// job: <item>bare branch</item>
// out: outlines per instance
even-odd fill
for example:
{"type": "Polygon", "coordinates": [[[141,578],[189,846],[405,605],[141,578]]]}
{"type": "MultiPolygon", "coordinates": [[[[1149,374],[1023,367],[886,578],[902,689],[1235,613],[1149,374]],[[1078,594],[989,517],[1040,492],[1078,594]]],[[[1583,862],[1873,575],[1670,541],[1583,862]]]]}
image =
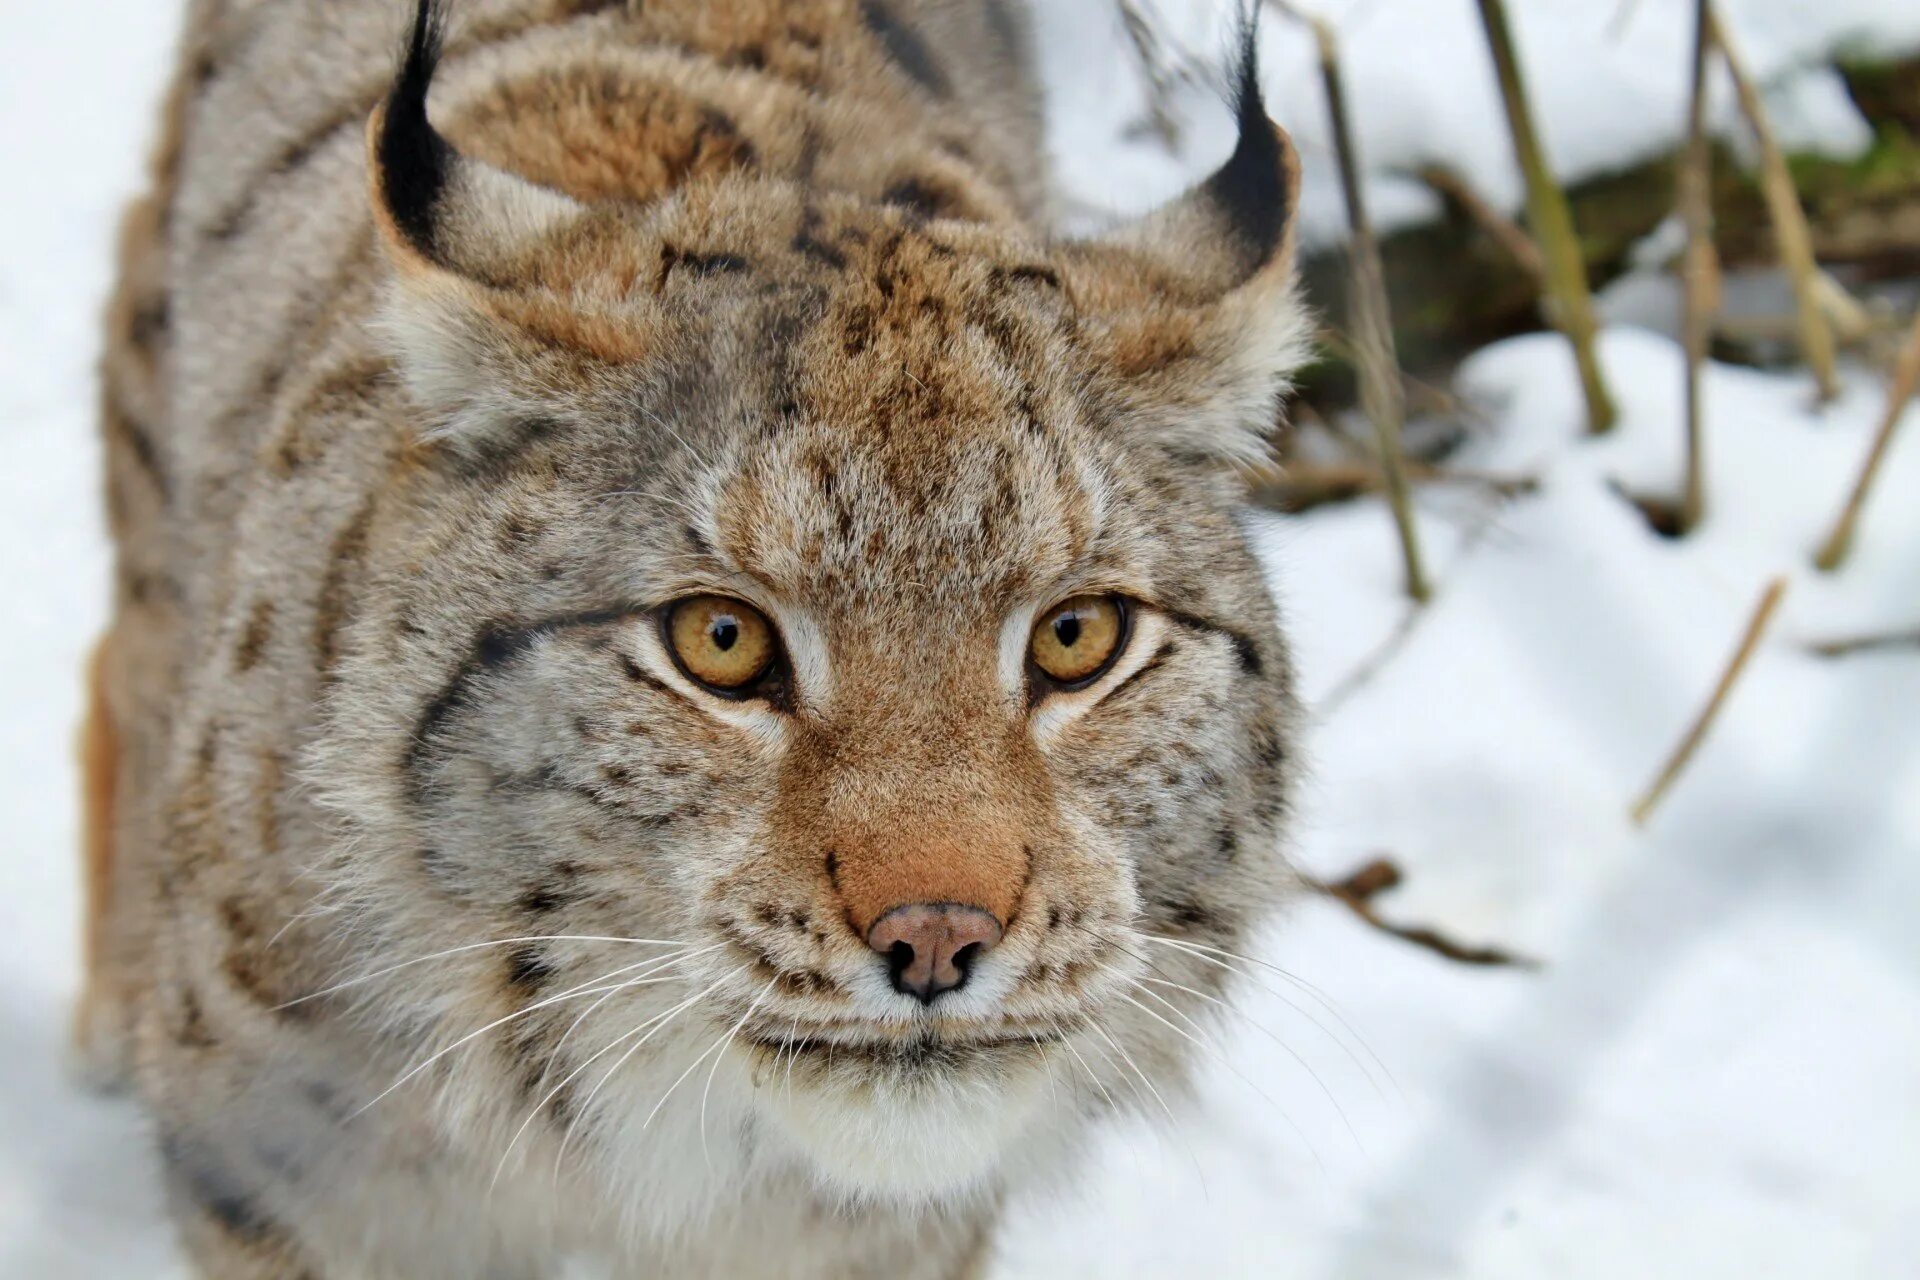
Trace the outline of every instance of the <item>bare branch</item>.
{"type": "Polygon", "coordinates": [[[1402,458],[1401,436],[1406,414],[1403,382],[1394,345],[1389,305],[1377,240],[1365,206],[1357,147],[1349,120],[1335,34],[1328,23],[1276,0],[1276,7],[1295,20],[1305,22],[1315,35],[1350,233],[1350,297],[1362,406],[1376,432],[1380,465],[1401,548],[1407,593],[1421,603],[1432,595],[1423,564],[1416,525],[1402,458]]]}
{"type": "Polygon", "coordinates": [[[1168,151],[1178,151],[1182,140],[1180,123],[1173,107],[1174,87],[1181,78],[1169,59],[1160,33],[1134,0],[1115,0],[1123,28],[1131,45],[1145,84],[1147,104],[1147,125],[1168,151]]]}
{"type": "Polygon", "coordinates": [[[1477,224],[1494,240],[1532,277],[1539,288],[1545,290],[1548,282],[1547,265],[1538,245],[1518,224],[1490,204],[1457,172],[1443,165],[1427,165],[1417,173],[1424,183],[1477,224]]]}
{"type": "Polygon", "coordinates": [[[1823,571],[1836,571],[1844,562],[1850,550],[1867,495],[1889,448],[1895,430],[1920,381],[1920,313],[1917,313],[1897,363],[1886,407],[1867,457],[1833,529],[1817,554],[1815,563],[1823,571]]]}
{"type": "Polygon", "coordinates": [[[1712,726],[1733,688],[1757,649],[1785,593],[1788,580],[1778,576],[1769,583],[1750,619],[1739,645],[1721,675],[1711,696],[1648,789],[1632,807],[1631,816],[1636,825],[1644,826],[1654,809],[1687,765],[1712,726]]]}
{"type": "Polygon", "coordinates": [[[1709,52],[1712,46],[1712,24],[1708,0],[1697,0],[1687,139],[1680,163],[1677,185],[1679,208],[1686,227],[1686,247],[1683,262],[1683,336],[1685,355],[1685,479],[1677,532],[1689,533],[1703,516],[1705,501],[1702,367],[1708,347],[1712,314],[1718,309],[1718,262],[1713,243],[1710,176],[1711,152],[1706,129],[1706,99],[1709,52]]]}
{"type": "MultiPolygon", "coordinates": [[[[1300,513],[1322,505],[1346,501],[1381,491],[1387,482],[1380,468],[1362,463],[1309,464],[1258,469],[1251,480],[1252,499],[1290,513],[1300,513]]],[[[1482,489],[1504,500],[1536,492],[1539,482],[1536,476],[1452,469],[1409,463],[1406,468],[1407,480],[1418,486],[1451,486],[1482,489]]]]}
{"type": "Polygon", "coordinates": [[[1815,378],[1821,402],[1829,402],[1838,395],[1834,336],[1827,322],[1808,224],[1786,158],[1773,132],[1762,99],[1730,38],[1726,25],[1709,2],[1704,8],[1710,39],[1719,50],[1735,86],[1741,108],[1761,152],[1761,183],[1782,265],[1790,278],[1796,304],[1801,352],[1815,378]]]}
{"type": "Polygon", "coordinates": [[[1341,903],[1372,928],[1433,952],[1451,961],[1472,966],[1539,968],[1539,961],[1498,948],[1472,946],[1459,943],[1430,927],[1395,925],[1383,919],[1372,905],[1376,896],[1399,885],[1405,877],[1397,865],[1385,858],[1376,858],[1342,880],[1329,883],[1303,876],[1309,888],[1341,903]]]}
{"type": "Polygon", "coordinates": [[[1840,658],[1862,653],[1909,648],[1920,649],[1920,626],[1909,630],[1857,636],[1815,643],[1807,646],[1812,653],[1829,658],[1840,658]]]}

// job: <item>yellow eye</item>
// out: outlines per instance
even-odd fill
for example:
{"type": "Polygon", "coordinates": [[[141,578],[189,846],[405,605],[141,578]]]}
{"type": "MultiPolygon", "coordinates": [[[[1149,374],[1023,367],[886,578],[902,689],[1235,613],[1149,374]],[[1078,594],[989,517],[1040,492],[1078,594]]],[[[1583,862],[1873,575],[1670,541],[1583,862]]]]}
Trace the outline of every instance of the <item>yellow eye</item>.
{"type": "Polygon", "coordinates": [[[773,627],[761,612],[742,601],[716,596],[694,596],[676,603],[669,614],[665,630],[673,655],[686,675],[713,690],[724,693],[736,693],[748,688],[766,674],[775,659],[777,648],[773,627]]]}
{"type": "Polygon", "coordinates": [[[1033,663],[1043,675],[1062,685],[1078,685],[1089,681],[1109,668],[1123,647],[1129,625],[1125,602],[1118,596],[1078,596],[1056,605],[1041,617],[1032,634],[1029,652],[1033,663]]]}

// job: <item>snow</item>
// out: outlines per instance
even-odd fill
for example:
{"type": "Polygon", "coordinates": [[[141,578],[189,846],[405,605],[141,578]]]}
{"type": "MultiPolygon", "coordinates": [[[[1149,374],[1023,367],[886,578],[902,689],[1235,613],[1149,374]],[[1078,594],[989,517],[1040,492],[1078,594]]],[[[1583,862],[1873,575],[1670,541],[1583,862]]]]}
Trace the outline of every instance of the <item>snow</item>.
{"type": "MultiPolygon", "coordinates": [[[[1517,210],[1523,194],[1475,0],[1300,0],[1296,7],[1329,20],[1335,28],[1374,221],[1383,229],[1431,216],[1438,204],[1412,173],[1428,163],[1452,167],[1497,205],[1517,210]]],[[[1511,22],[1546,153],[1567,181],[1629,166],[1670,151],[1684,130],[1693,5],[1678,0],[1508,0],[1511,22]]],[[[1191,147],[1176,158],[1146,139],[1122,136],[1143,116],[1143,84],[1126,49],[1111,0],[1044,0],[1039,6],[1050,83],[1070,87],[1058,100],[1061,171],[1080,219],[1170,195],[1223,157],[1230,146],[1216,89],[1193,87],[1176,103],[1195,128],[1191,147]]],[[[1879,58],[1920,47],[1920,7],[1903,0],[1730,0],[1719,7],[1732,38],[1764,94],[1783,146],[1845,156],[1864,150],[1871,136],[1828,64],[1835,53],[1869,51],[1879,58]]],[[[1262,57],[1269,110],[1293,134],[1305,165],[1304,231],[1311,242],[1342,239],[1344,227],[1315,46],[1309,34],[1268,7],[1262,21],[1262,57]]],[[[1238,6],[1219,0],[1140,0],[1170,35],[1172,46],[1208,66],[1221,66],[1238,6]]],[[[1744,140],[1730,81],[1716,74],[1710,104],[1715,128],[1744,140]]]]}
{"type": "MultiPolygon", "coordinates": [[[[1253,517],[1294,634],[1316,730],[1296,856],[1327,877],[1389,852],[1409,873],[1382,911],[1540,958],[1538,972],[1462,968],[1368,930],[1336,906],[1308,902],[1273,927],[1258,954],[1278,969],[1251,986],[1182,1122],[1117,1126],[1067,1188],[1019,1207],[1001,1243],[999,1280],[1104,1277],[1876,1277],[1909,1274],[1919,1250],[1920,1056],[1920,746],[1920,663],[1909,650],[1824,660],[1807,642],[1920,624],[1920,410],[1910,409],[1845,572],[1823,577],[1808,563],[1864,451],[1883,401],[1876,377],[1850,367],[1840,401],[1816,412],[1806,378],[1717,366],[1708,369],[1709,522],[1684,543],[1660,539],[1614,490],[1673,494],[1680,460],[1680,356],[1668,337],[1615,324],[1601,346],[1623,421],[1606,440],[1585,439],[1569,355],[1554,336],[1519,337],[1477,354],[1457,382],[1483,414],[1459,465],[1539,475],[1538,492],[1506,503],[1463,490],[1422,490],[1419,522],[1439,583],[1436,601],[1409,620],[1388,516],[1374,503],[1326,509],[1304,518],[1253,517]],[[1644,831],[1625,816],[1718,676],[1766,579],[1789,575],[1786,605],[1707,744],[1644,831]]],[[[10,604],[0,774],[12,853],[0,862],[0,919],[11,963],[0,1015],[0,1275],[78,1280],[178,1275],[140,1125],[129,1106],[77,1093],[59,1069],[77,946],[71,753],[82,653],[104,614],[106,551],[98,513],[91,368],[116,206],[133,187],[171,47],[176,5],[101,0],[0,6],[0,128],[21,181],[0,212],[0,412],[10,463],[0,474],[0,589],[10,604]]],[[[1517,196],[1469,0],[1375,0],[1336,10],[1378,190],[1392,193],[1391,169],[1442,156],[1508,202],[1517,196]]],[[[1569,174],[1618,164],[1662,145],[1677,129],[1683,4],[1514,5],[1554,157],[1569,174]]],[[[1093,0],[1049,0],[1056,141],[1079,207],[1139,208],[1225,149],[1219,122],[1197,105],[1193,155],[1177,162],[1117,135],[1137,96],[1105,8],[1093,0]]],[[[1920,43],[1920,9],[1897,0],[1743,0],[1725,6],[1749,59],[1806,130],[1844,149],[1849,119],[1811,62],[1849,43],[1885,50],[1920,43]]],[[[1318,87],[1297,37],[1271,22],[1266,39],[1275,111],[1298,129],[1324,227],[1326,172],[1315,168],[1318,87]]],[[[1218,48],[1217,23],[1183,18],[1196,48],[1218,48]]]]}

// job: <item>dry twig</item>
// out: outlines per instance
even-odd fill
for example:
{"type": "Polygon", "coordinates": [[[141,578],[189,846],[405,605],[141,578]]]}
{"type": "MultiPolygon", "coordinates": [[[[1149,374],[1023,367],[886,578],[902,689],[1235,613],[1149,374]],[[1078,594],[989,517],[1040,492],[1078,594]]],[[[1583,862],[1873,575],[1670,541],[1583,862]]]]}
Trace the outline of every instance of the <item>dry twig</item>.
{"type": "Polygon", "coordinates": [[[1597,325],[1580,248],[1565,193],[1549,167],[1535,128],[1504,5],[1504,0],[1477,0],[1495,66],[1517,160],[1526,180],[1529,225],[1545,256],[1553,323],[1572,343],[1588,413],[1589,430],[1595,434],[1610,430],[1618,416],[1595,351],[1597,325]]]}
{"type": "Polygon", "coordinates": [[[1920,313],[1916,315],[1896,366],[1887,404],[1867,458],[1834,527],[1817,554],[1815,563],[1821,570],[1830,572],[1839,568],[1849,553],[1868,492],[1888,451],[1895,430],[1920,381],[1920,313]]]}
{"type": "Polygon", "coordinates": [[[1534,969],[1539,968],[1539,961],[1498,948],[1463,945],[1430,927],[1395,925],[1383,919],[1372,905],[1376,896],[1399,885],[1405,877],[1397,865],[1385,858],[1377,858],[1342,880],[1332,883],[1305,878],[1310,888],[1343,904],[1370,927],[1431,951],[1449,960],[1468,965],[1511,967],[1534,969]]]}
{"type": "Polygon", "coordinates": [[[1704,450],[1702,366],[1707,354],[1712,316],[1717,309],[1718,265],[1712,237],[1711,154],[1705,119],[1709,51],[1713,43],[1709,0],[1697,0],[1687,139],[1680,164],[1677,184],[1679,208],[1686,228],[1686,247],[1683,262],[1683,335],[1685,358],[1685,480],[1677,531],[1684,534],[1696,527],[1704,512],[1704,450]]]}
{"type": "Polygon", "coordinates": [[[1540,289],[1545,290],[1549,282],[1546,262],[1538,245],[1520,225],[1490,204],[1457,172],[1443,165],[1428,165],[1419,170],[1418,176],[1430,188],[1475,223],[1508,253],[1517,264],[1530,275],[1540,289]]]}
{"type": "MultiPolygon", "coordinates": [[[[1386,480],[1380,468],[1364,463],[1296,464],[1259,469],[1252,477],[1251,489],[1254,499],[1289,513],[1300,513],[1322,505],[1347,501],[1382,490],[1386,480]]],[[[1408,463],[1405,474],[1413,485],[1468,487],[1482,489],[1502,499],[1532,494],[1539,488],[1537,476],[1455,469],[1408,463]]]]}
{"type": "Polygon", "coordinates": [[[1740,106],[1758,144],[1761,156],[1761,183],[1781,262],[1789,277],[1795,298],[1801,353],[1813,373],[1822,403],[1838,396],[1834,336],[1826,317],[1818,268],[1815,262],[1809,228],[1786,158],[1775,137],[1762,100],[1718,13],[1709,2],[1702,7],[1710,41],[1717,47],[1733,81],[1740,106]]]}
{"type": "Polygon", "coordinates": [[[1170,67],[1160,34],[1134,0],[1116,0],[1121,23],[1131,45],[1145,84],[1147,104],[1147,124],[1168,151],[1177,151],[1181,141],[1180,123],[1173,107],[1174,86],[1180,75],[1170,67]]]}
{"type": "Polygon", "coordinates": [[[1668,790],[1684,769],[1707,734],[1740,676],[1750,661],[1785,593],[1788,580],[1778,576],[1769,583],[1749,621],[1739,645],[1720,677],[1712,694],[1650,786],[1630,811],[1634,824],[1643,826],[1668,790]]]}
{"type": "Polygon", "coordinates": [[[1309,26],[1315,37],[1350,231],[1350,296],[1362,407],[1375,429],[1382,472],[1401,547],[1407,592],[1415,601],[1426,602],[1432,594],[1422,561],[1416,525],[1402,459],[1401,435],[1405,419],[1404,391],[1396,354],[1379,247],[1364,204],[1358,153],[1348,117],[1336,38],[1330,24],[1282,0],[1273,0],[1281,12],[1309,26]]]}
{"type": "Polygon", "coordinates": [[[1872,634],[1813,643],[1807,646],[1812,653],[1826,658],[1839,658],[1861,653],[1908,648],[1920,649],[1920,626],[1911,630],[1872,634]]]}
{"type": "MultiPolygon", "coordinates": [[[[1446,388],[1407,372],[1403,369],[1401,373],[1403,396],[1410,412],[1470,423],[1486,424],[1485,412],[1446,388]]],[[[1315,339],[1325,354],[1347,364],[1357,366],[1358,358],[1354,341],[1336,325],[1322,323],[1315,339]]],[[[1296,402],[1296,409],[1305,406],[1296,402]]]]}

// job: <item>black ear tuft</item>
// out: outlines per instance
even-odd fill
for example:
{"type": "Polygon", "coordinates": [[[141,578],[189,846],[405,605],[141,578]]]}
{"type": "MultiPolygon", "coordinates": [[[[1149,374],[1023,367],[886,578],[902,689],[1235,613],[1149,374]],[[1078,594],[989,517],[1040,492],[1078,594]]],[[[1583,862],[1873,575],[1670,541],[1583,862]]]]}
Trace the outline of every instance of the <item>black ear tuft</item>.
{"type": "Polygon", "coordinates": [[[1237,36],[1237,62],[1233,104],[1238,132],[1236,148],[1226,163],[1209,178],[1204,189],[1254,260],[1255,269],[1266,264],[1282,245],[1292,213],[1287,148],[1267,115],[1260,87],[1257,38],[1259,9],[1256,2],[1243,9],[1237,36]]]}
{"type": "Polygon", "coordinates": [[[387,98],[377,144],[377,163],[380,191],[392,221],[413,248],[429,259],[435,258],[435,209],[453,174],[456,156],[449,144],[433,128],[427,116],[427,95],[444,47],[446,19],[442,0],[419,0],[401,68],[387,98]]]}

